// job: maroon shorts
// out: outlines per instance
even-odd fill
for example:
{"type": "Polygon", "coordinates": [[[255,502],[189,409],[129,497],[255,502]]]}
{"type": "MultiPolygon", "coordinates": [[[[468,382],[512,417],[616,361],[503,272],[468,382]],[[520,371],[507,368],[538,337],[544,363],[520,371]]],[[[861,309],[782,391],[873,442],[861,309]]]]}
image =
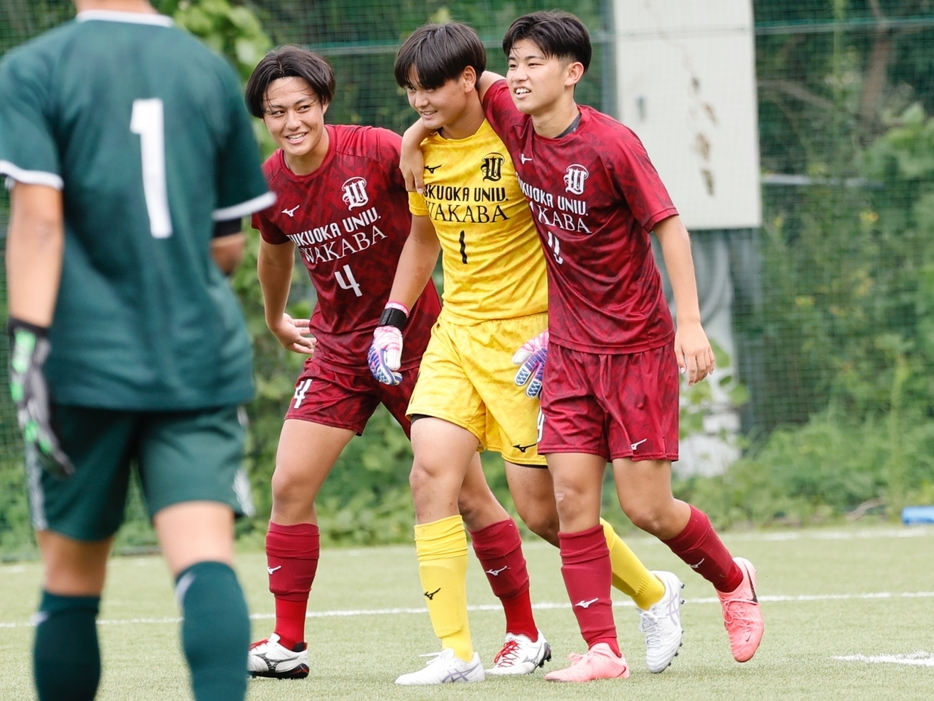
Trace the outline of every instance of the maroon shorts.
{"type": "Polygon", "coordinates": [[[395,387],[379,383],[367,370],[365,374],[356,374],[334,370],[332,365],[319,362],[313,357],[306,361],[302,373],[296,381],[295,391],[289,405],[285,418],[312,422],[327,426],[351,430],[361,435],[369,419],[381,402],[400,424],[406,435],[410,437],[410,421],[405,414],[418,373],[416,367],[401,371],[403,378],[402,383],[395,387]]]}
{"type": "Polygon", "coordinates": [[[587,353],[564,348],[552,343],[548,351],[541,402],[544,422],[538,448],[540,453],[582,453],[602,456],[609,459],[628,458],[635,460],[677,460],[679,443],[679,396],[680,376],[672,344],[635,354],[603,354],[587,353]]]}

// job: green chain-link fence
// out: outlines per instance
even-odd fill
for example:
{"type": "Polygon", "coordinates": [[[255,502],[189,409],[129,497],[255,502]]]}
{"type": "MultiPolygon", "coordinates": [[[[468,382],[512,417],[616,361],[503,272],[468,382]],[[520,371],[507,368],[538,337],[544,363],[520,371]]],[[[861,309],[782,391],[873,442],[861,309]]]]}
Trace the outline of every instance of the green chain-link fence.
{"type": "MultiPolygon", "coordinates": [[[[644,138],[664,177],[714,196],[714,186],[740,179],[734,190],[719,190],[711,216],[699,216],[690,195],[677,202],[692,230],[705,321],[726,366],[715,384],[685,396],[685,471],[718,472],[742,454],[737,474],[763,473],[775,500],[757,511],[741,493],[717,513],[721,521],[749,519],[765,522],[796,511],[790,504],[799,499],[846,511],[877,500],[893,510],[910,499],[934,500],[934,249],[934,4],[929,0],[654,1],[639,3],[582,0],[566,8],[584,19],[595,42],[595,59],[577,98],[625,121],[644,138]],[[718,69],[709,56],[734,45],[718,69]],[[750,145],[742,140],[746,126],[753,130],[750,145]],[[681,130],[691,138],[679,147],[681,130]]],[[[552,8],[554,3],[339,0],[256,0],[244,3],[221,0],[166,0],[155,4],[238,62],[244,76],[268,46],[296,42],[320,52],[335,65],[338,89],[328,121],[372,124],[402,131],[413,115],[391,75],[393,55],[406,34],[425,21],[459,20],[473,25],[487,44],[491,70],[506,71],[499,41],[512,19],[527,11],[552,8]]],[[[20,443],[7,393],[0,391],[0,542],[8,549],[28,543],[20,466],[20,443]]],[[[0,7],[0,51],[6,51],[73,14],[70,2],[6,0],[0,7]]],[[[281,404],[261,399],[251,408],[254,450],[268,455],[281,421],[281,404]]],[[[294,372],[278,355],[258,344],[258,372],[286,393],[294,372]]],[[[237,286],[247,297],[252,278],[246,270],[237,286]]],[[[8,200],[0,200],[0,230],[5,230],[8,200]]],[[[6,366],[6,344],[0,344],[0,362],[6,366]]],[[[253,331],[262,335],[261,316],[253,331]]]]}

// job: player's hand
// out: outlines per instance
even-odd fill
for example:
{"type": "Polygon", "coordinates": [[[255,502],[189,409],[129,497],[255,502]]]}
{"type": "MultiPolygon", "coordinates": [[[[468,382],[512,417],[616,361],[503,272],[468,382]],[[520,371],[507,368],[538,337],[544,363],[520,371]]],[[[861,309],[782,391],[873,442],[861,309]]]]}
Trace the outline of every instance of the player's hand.
{"type": "Polygon", "coordinates": [[[514,364],[521,365],[515,377],[515,384],[521,386],[527,383],[526,394],[530,397],[534,398],[539,396],[542,389],[544,368],[548,352],[549,333],[546,329],[540,334],[522,345],[514,355],[512,360],[514,364]]]}
{"type": "Polygon", "coordinates": [[[712,373],[715,366],[715,356],[707,337],[699,321],[686,324],[679,324],[675,336],[675,349],[679,370],[682,375],[686,375],[689,385],[696,384],[712,373]]]}
{"type": "Polygon", "coordinates": [[[393,386],[400,385],[403,376],[398,371],[400,367],[403,342],[401,330],[394,326],[386,325],[377,327],[374,332],[374,337],[368,352],[368,366],[373,376],[381,383],[393,386]]]}
{"type": "Polygon", "coordinates": [[[295,319],[287,314],[282,314],[281,318],[274,324],[268,326],[282,346],[288,350],[298,353],[311,356],[315,352],[317,340],[309,329],[310,319],[295,319]]]}
{"type": "Polygon", "coordinates": [[[47,383],[43,373],[43,366],[51,348],[46,336],[47,330],[12,318],[7,321],[10,335],[10,366],[9,373],[11,394],[16,407],[18,423],[23,433],[27,451],[33,450],[44,470],[59,477],[74,475],[75,469],[71,461],[61,448],[60,440],[52,425],[51,416],[51,405],[47,383]]]}
{"type": "Polygon", "coordinates": [[[406,190],[410,192],[415,191],[421,194],[424,193],[424,158],[420,146],[424,133],[418,121],[412,126],[408,128],[403,136],[399,166],[405,181],[406,190]]]}

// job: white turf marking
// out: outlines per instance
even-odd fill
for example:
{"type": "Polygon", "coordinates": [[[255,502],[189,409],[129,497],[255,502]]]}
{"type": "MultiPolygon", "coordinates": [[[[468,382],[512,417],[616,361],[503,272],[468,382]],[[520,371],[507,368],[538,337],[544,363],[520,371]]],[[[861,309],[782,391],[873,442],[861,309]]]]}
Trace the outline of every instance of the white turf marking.
{"type": "Polygon", "coordinates": [[[934,654],[923,651],[915,651],[917,652],[901,655],[880,655],[868,656],[864,655],[838,656],[834,656],[833,659],[845,661],[851,661],[867,663],[884,663],[934,667],[934,654]]]}
{"type": "MultiPolygon", "coordinates": [[[[759,601],[770,603],[837,601],[927,598],[934,598],[933,592],[908,592],[898,593],[884,592],[856,594],[779,596],[759,595],[759,601]]],[[[422,615],[428,612],[426,607],[400,608],[331,610],[327,611],[308,611],[306,618],[349,617],[399,615],[422,615]]],[[[181,617],[163,617],[157,618],[105,619],[98,620],[98,625],[159,624],[173,624],[181,621],[181,617]]],[[[565,602],[541,602],[533,604],[533,609],[541,610],[569,609],[570,605],[565,602]]],[[[718,597],[686,598],[685,604],[708,604],[719,603],[718,597]]],[[[31,622],[0,622],[0,629],[33,627],[35,623],[31,622]]],[[[501,605],[496,604],[468,606],[468,611],[501,611],[501,605]]],[[[260,613],[249,616],[253,620],[275,619],[274,613],[260,613]]],[[[634,603],[630,601],[616,601],[613,607],[634,607],[634,603]]],[[[914,662],[910,664],[922,664],[934,666],[934,662],[914,662]]]]}
{"type": "MultiPolygon", "coordinates": [[[[723,539],[732,542],[777,542],[810,540],[821,541],[876,539],[894,538],[896,539],[934,536],[934,526],[921,524],[900,528],[878,528],[840,531],[834,530],[808,529],[771,532],[728,532],[723,539]]],[[[638,533],[627,534],[625,539],[626,543],[637,542],[641,545],[655,545],[666,548],[665,544],[650,535],[638,533]]],[[[554,546],[542,540],[536,539],[522,544],[523,550],[551,550],[554,546]]],[[[372,553],[366,548],[344,550],[349,557],[369,557],[372,553]]],[[[414,548],[410,545],[381,546],[382,549],[403,553],[410,553],[414,548]]]]}

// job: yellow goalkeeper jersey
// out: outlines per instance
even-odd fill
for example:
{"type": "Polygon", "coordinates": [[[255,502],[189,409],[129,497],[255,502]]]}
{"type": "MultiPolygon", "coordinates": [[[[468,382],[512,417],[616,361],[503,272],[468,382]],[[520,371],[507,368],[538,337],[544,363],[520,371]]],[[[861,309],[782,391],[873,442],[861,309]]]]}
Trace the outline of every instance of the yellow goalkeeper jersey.
{"type": "Polygon", "coordinates": [[[442,314],[455,323],[468,324],[478,321],[514,318],[547,311],[547,286],[545,260],[527,202],[521,191],[512,161],[503,143],[485,119],[477,133],[465,139],[446,139],[434,133],[421,143],[424,162],[424,194],[410,193],[410,210],[414,216],[427,216],[433,224],[442,248],[442,264],[444,277],[442,314]]]}

